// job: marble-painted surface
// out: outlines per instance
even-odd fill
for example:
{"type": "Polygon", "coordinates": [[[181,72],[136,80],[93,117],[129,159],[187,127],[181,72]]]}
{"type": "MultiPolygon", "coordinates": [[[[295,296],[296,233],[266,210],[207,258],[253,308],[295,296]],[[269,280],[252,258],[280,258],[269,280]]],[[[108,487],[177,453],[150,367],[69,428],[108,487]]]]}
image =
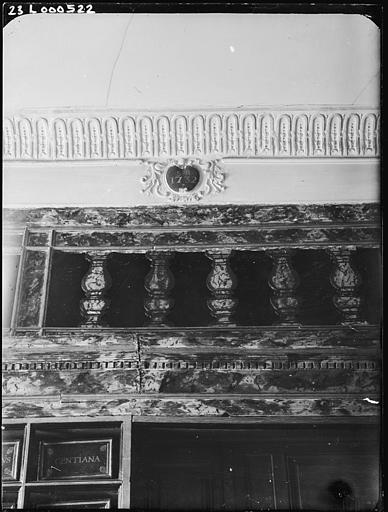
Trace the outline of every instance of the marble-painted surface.
{"type": "Polygon", "coordinates": [[[212,394],[216,393],[227,394],[293,393],[297,394],[310,393],[378,393],[380,375],[376,367],[372,369],[341,369],[337,368],[293,369],[270,370],[266,369],[235,370],[211,369],[196,370],[178,369],[146,369],[140,362],[140,366],[129,369],[106,368],[82,370],[77,369],[67,370],[54,368],[35,370],[14,369],[3,372],[3,396],[51,395],[61,393],[79,394],[120,393],[169,393],[176,394],[199,393],[212,394]]]}
{"type": "Polygon", "coordinates": [[[320,393],[355,393],[359,392],[374,393],[379,392],[379,375],[376,371],[330,370],[267,370],[245,371],[204,370],[200,371],[192,370],[173,371],[169,370],[162,371],[150,370],[144,371],[142,381],[145,392],[166,393],[243,393],[247,394],[268,393],[292,393],[299,394],[307,392],[320,393]]]}
{"type": "Polygon", "coordinates": [[[154,332],[139,332],[138,337],[142,350],[147,350],[156,347],[171,349],[187,348],[192,349],[196,347],[221,349],[225,348],[260,349],[309,349],[322,348],[330,349],[342,347],[357,349],[364,347],[378,346],[380,337],[379,329],[374,326],[341,327],[337,326],[328,328],[319,326],[315,328],[304,327],[296,328],[257,327],[243,330],[233,329],[226,331],[221,329],[217,330],[178,330],[154,332]]]}
{"type": "Polygon", "coordinates": [[[45,246],[49,245],[49,232],[29,232],[26,244],[28,246],[45,246]]]}
{"type": "Polygon", "coordinates": [[[79,330],[78,334],[70,330],[68,335],[5,337],[3,351],[4,396],[11,398],[60,394],[87,395],[152,393],[177,395],[198,394],[254,395],[271,393],[281,397],[285,394],[299,395],[314,394],[321,397],[328,394],[371,394],[379,392],[379,331],[376,326],[344,327],[330,328],[309,328],[219,329],[138,329],[125,333],[114,333],[107,330],[97,333],[79,330]]]}
{"type": "Polygon", "coordinates": [[[41,251],[26,251],[25,257],[22,270],[23,273],[17,318],[17,325],[25,327],[28,326],[39,326],[40,314],[44,292],[43,286],[44,280],[44,271],[48,258],[48,253],[41,251]]]}
{"type": "Polygon", "coordinates": [[[16,209],[6,208],[3,212],[3,218],[6,225],[32,226],[95,227],[99,226],[116,228],[144,227],[203,226],[209,225],[216,226],[261,226],[265,224],[275,224],[280,223],[290,225],[344,223],[370,223],[379,224],[380,208],[378,204],[372,203],[362,204],[283,205],[265,206],[260,205],[180,206],[149,206],[129,208],[72,208],[20,208],[16,209]]]}
{"type": "Polygon", "coordinates": [[[46,371],[10,372],[4,377],[3,388],[4,395],[21,396],[42,395],[40,396],[62,393],[90,394],[107,393],[135,393],[140,391],[139,374],[138,370],[121,370],[107,371],[90,370],[86,371],[46,371]]]}
{"type": "Polygon", "coordinates": [[[266,416],[293,417],[297,416],[312,417],[340,417],[363,416],[378,416],[380,412],[380,406],[377,400],[367,400],[363,397],[349,397],[303,398],[223,398],[215,397],[203,398],[194,396],[190,398],[176,396],[172,397],[159,397],[151,398],[147,397],[121,398],[104,398],[100,400],[92,400],[78,401],[67,397],[46,399],[37,397],[32,400],[28,400],[21,398],[3,402],[3,418],[83,416],[107,416],[130,415],[165,416],[185,417],[190,416],[199,417],[203,416],[224,417],[262,417],[266,416]]]}
{"type": "Polygon", "coordinates": [[[90,330],[50,329],[43,336],[38,333],[13,336],[3,335],[3,357],[19,358],[25,355],[28,359],[44,357],[53,357],[57,354],[60,360],[66,359],[66,354],[70,354],[74,360],[75,352],[79,358],[110,357],[124,358],[133,353],[134,358],[138,357],[138,352],[169,353],[173,354],[203,352],[243,351],[247,356],[249,351],[259,350],[261,354],[280,350],[282,355],[286,355],[284,349],[291,350],[290,354],[300,352],[307,355],[316,354],[317,348],[333,355],[343,348],[358,355],[365,349],[377,353],[379,349],[380,339],[380,330],[378,326],[369,325],[343,326],[338,325],[330,327],[321,326],[313,327],[281,327],[273,326],[238,328],[183,328],[179,329],[167,328],[137,328],[121,330],[109,329],[90,330]]]}
{"type": "Polygon", "coordinates": [[[259,228],[248,230],[239,229],[238,231],[172,231],[160,233],[156,232],[121,232],[56,232],[55,246],[59,248],[64,247],[122,247],[128,250],[140,247],[149,248],[160,247],[175,248],[180,251],[186,246],[190,246],[190,250],[194,251],[199,250],[203,247],[231,246],[236,249],[259,246],[264,249],[266,245],[282,247],[287,246],[317,246],[331,244],[347,244],[375,246],[379,246],[380,231],[378,227],[367,227],[351,226],[353,227],[301,228],[273,228],[269,229],[259,228]]]}
{"type": "Polygon", "coordinates": [[[113,330],[109,330],[104,332],[98,332],[87,329],[76,332],[71,329],[66,329],[59,334],[41,336],[39,333],[30,334],[19,336],[3,336],[3,353],[12,356],[25,354],[32,358],[35,353],[38,358],[43,354],[57,354],[62,355],[62,359],[67,349],[70,354],[85,352],[84,357],[88,354],[92,357],[98,357],[103,353],[112,351],[116,353],[120,351],[126,354],[137,350],[137,335],[130,332],[122,333],[118,333],[113,330]]]}

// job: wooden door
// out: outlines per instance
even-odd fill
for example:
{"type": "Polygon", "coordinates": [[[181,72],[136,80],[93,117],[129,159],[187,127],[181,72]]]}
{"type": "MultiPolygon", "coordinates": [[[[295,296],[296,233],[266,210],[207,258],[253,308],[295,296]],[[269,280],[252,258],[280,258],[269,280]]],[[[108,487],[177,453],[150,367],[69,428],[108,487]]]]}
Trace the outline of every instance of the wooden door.
{"type": "Polygon", "coordinates": [[[135,428],[134,437],[132,475],[132,502],[135,509],[162,510],[218,511],[318,510],[327,511],[372,511],[377,502],[379,491],[378,442],[375,431],[348,427],[273,427],[242,428],[208,427],[148,427],[143,431],[135,428]]]}

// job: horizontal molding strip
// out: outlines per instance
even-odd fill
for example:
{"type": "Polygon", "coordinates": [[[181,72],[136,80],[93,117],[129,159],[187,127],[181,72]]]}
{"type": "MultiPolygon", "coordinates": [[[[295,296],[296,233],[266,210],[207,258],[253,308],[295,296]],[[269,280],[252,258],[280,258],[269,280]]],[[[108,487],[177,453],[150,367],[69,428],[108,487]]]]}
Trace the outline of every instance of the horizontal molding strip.
{"type": "Polygon", "coordinates": [[[318,396],[310,393],[299,395],[277,395],[263,394],[250,396],[225,394],[214,395],[192,394],[144,394],[130,396],[126,393],[117,396],[109,393],[83,395],[65,394],[47,397],[39,396],[21,397],[13,396],[3,397],[3,418],[38,418],[47,417],[58,418],[71,416],[75,418],[86,417],[95,417],[152,416],[156,418],[173,416],[177,418],[194,417],[210,417],[223,419],[229,417],[241,418],[256,417],[300,418],[313,420],[318,416],[328,421],[335,417],[340,417],[349,422],[352,416],[355,420],[361,417],[373,416],[378,417],[380,413],[380,397],[375,394],[348,393],[340,394],[322,393],[318,396]]]}
{"type": "Polygon", "coordinates": [[[124,208],[89,207],[81,208],[45,208],[3,209],[4,227],[15,233],[27,225],[34,229],[86,229],[90,230],[107,229],[117,230],[154,228],[167,229],[175,227],[179,229],[192,227],[196,229],[200,228],[236,227],[240,229],[247,227],[260,227],[268,225],[282,226],[291,225],[318,225],[322,227],[327,225],[370,224],[380,225],[380,206],[376,203],[362,203],[364,204],[318,205],[239,205],[231,204],[227,205],[197,206],[188,205],[182,206],[173,205],[124,208]]]}
{"type": "MultiPolygon", "coordinates": [[[[322,424],[349,424],[353,425],[366,424],[379,424],[379,416],[339,416],[335,417],[313,416],[291,416],[287,415],[269,416],[264,415],[247,417],[243,416],[239,417],[225,416],[221,418],[217,416],[210,415],[206,417],[202,416],[200,420],[202,424],[224,424],[222,425],[235,424],[244,425],[248,423],[255,425],[260,425],[268,423],[284,423],[313,424],[317,423],[322,424]]],[[[135,423],[152,423],[161,424],[165,423],[186,424],[198,423],[198,418],[194,416],[142,416],[129,414],[124,416],[115,415],[113,421],[118,422],[129,420],[135,423]]],[[[23,417],[7,418],[2,421],[3,425],[10,425],[23,423],[30,424],[50,423],[53,424],[58,423],[58,418],[48,416],[38,417],[32,417],[23,417]]],[[[65,423],[102,422],[112,421],[109,416],[81,416],[71,417],[61,416],[60,421],[61,424],[65,423]]],[[[14,486],[12,482],[9,483],[3,482],[3,485],[14,486]]],[[[64,484],[68,485],[66,481],[64,484]]]]}
{"type": "Polygon", "coordinates": [[[168,112],[142,112],[73,110],[27,111],[11,114],[5,118],[3,126],[4,142],[3,158],[8,161],[74,161],[135,160],[165,160],[191,157],[212,159],[237,158],[374,158],[380,155],[379,111],[373,108],[351,107],[298,107],[300,108],[235,110],[215,110],[168,112]]]}
{"type": "Polygon", "coordinates": [[[138,369],[149,370],[237,370],[241,371],[270,370],[358,370],[377,370],[377,363],[373,360],[358,360],[333,358],[302,360],[271,360],[259,357],[248,360],[241,358],[235,360],[225,357],[215,360],[205,360],[196,356],[200,360],[188,360],[164,357],[150,359],[141,362],[127,359],[99,361],[76,361],[72,360],[64,361],[52,361],[2,362],[2,371],[7,372],[32,371],[55,371],[84,370],[134,370],[138,369]]]}
{"type": "Polygon", "coordinates": [[[12,395],[4,396],[3,399],[8,402],[17,401],[53,401],[58,400],[62,402],[90,402],[111,400],[126,400],[130,401],[135,400],[194,400],[198,399],[213,400],[273,400],[277,401],[290,399],[303,400],[312,400],[314,401],[326,399],[341,400],[365,400],[365,395],[377,405],[380,398],[379,394],[373,393],[332,393],[328,392],[322,393],[318,396],[313,393],[305,392],[301,394],[289,393],[284,393],[280,396],[275,393],[262,393],[246,395],[247,394],[215,393],[134,393],[129,396],[127,393],[113,395],[109,393],[83,394],[72,394],[62,393],[54,395],[36,395],[24,396],[12,395]]]}

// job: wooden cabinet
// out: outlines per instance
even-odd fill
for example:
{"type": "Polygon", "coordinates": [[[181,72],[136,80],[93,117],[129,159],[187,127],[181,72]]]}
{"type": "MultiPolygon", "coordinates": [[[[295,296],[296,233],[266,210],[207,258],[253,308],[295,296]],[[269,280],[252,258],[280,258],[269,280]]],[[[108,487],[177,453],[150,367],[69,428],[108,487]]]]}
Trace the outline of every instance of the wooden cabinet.
{"type": "Polygon", "coordinates": [[[3,507],[36,509],[49,507],[73,509],[82,508],[128,508],[132,510],[245,511],[293,510],[373,512],[380,496],[379,468],[379,432],[376,426],[364,424],[276,424],[211,422],[173,423],[142,422],[141,416],[134,422],[126,417],[114,422],[102,419],[79,423],[69,420],[65,422],[7,425],[3,431],[3,454],[15,455],[15,463],[9,462],[13,478],[3,479],[3,507]]]}
{"type": "Polygon", "coordinates": [[[152,427],[148,426],[135,428],[132,464],[132,502],[135,509],[168,510],[258,510],[344,510],[361,511],[372,510],[378,500],[379,492],[378,469],[378,445],[376,433],[364,426],[343,427],[313,426],[270,426],[250,428],[200,427],[152,427]]]}

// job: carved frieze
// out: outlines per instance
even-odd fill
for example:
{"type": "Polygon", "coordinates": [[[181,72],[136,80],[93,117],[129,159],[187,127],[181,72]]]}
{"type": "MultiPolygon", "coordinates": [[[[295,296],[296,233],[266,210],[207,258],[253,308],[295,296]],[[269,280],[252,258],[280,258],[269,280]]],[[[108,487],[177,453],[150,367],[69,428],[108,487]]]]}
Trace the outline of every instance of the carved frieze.
{"type": "Polygon", "coordinates": [[[364,145],[363,150],[367,156],[368,153],[372,155],[375,153],[376,143],[376,137],[378,136],[377,129],[377,120],[375,114],[369,114],[365,117],[364,124],[362,133],[364,134],[364,145]]]}
{"type": "Polygon", "coordinates": [[[325,120],[324,115],[320,114],[315,116],[312,122],[313,128],[312,136],[313,148],[313,152],[314,156],[320,156],[324,155],[326,150],[325,145],[325,120]]]}
{"type": "Polygon", "coordinates": [[[57,160],[66,160],[70,158],[68,151],[68,137],[67,128],[64,119],[56,119],[54,122],[55,144],[55,155],[57,160]]]}
{"type": "Polygon", "coordinates": [[[117,122],[115,118],[109,118],[106,122],[107,147],[107,157],[110,159],[118,159],[120,155],[119,152],[119,140],[117,122]]]}
{"type": "Polygon", "coordinates": [[[83,159],[85,155],[84,154],[84,140],[83,127],[81,121],[78,119],[74,119],[71,124],[72,145],[73,151],[73,159],[83,159]]]}
{"type": "Polygon", "coordinates": [[[6,119],[3,126],[4,142],[3,150],[4,158],[9,159],[14,159],[16,154],[16,139],[15,132],[13,124],[10,119],[6,119]]]}
{"type": "Polygon", "coordinates": [[[133,113],[129,116],[122,112],[102,111],[93,116],[81,111],[76,113],[56,112],[56,116],[48,112],[43,116],[38,112],[7,117],[4,123],[4,159],[9,160],[51,159],[56,160],[134,159],[138,160],[198,157],[203,159],[235,157],[248,158],[278,158],[339,157],[366,158],[379,156],[378,137],[379,116],[377,110],[362,108],[352,109],[346,107],[337,109],[259,110],[223,111],[133,113]],[[33,148],[38,140],[38,152],[33,148]]]}
{"type": "Polygon", "coordinates": [[[22,118],[18,124],[20,136],[20,143],[19,145],[20,149],[20,153],[21,159],[27,159],[29,160],[33,158],[33,132],[30,119],[22,118]]]}
{"type": "Polygon", "coordinates": [[[279,155],[290,156],[291,154],[291,117],[288,115],[282,115],[279,120],[279,126],[278,130],[279,134],[278,145],[278,151],[279,155]]]}
{"type": "Polygon", "coordinates": [[[296,156],[300,157],[304,157],[308,156],[308,120],[306,115],[300,115],[296,117],[295,124],[295,150],[296,156]]]}
{"type": "MultiPolygon", "coordinates": [[[[122,129],[124,144],[124,158],[129,159],[136,158],[137,150],[136,128],[134,119],[130,117],[123,119],[122,125],[122,129]]],[[[163,138],[163,123],[159,128],[159,132],[163,138]]]]}
{"type": "Polygon", "coordinates": [[[44,160],[50,158],[49,135],[48,121],[42,118],[37,121],[36,131],[37,129],[37,148],[38,154],[37,156],[38,160],[44,160]]]}
{"type": "Polygon", "coordinates": [[[334,157],[342,156],[343,152],[343,147],[342,140],[343,142],[342,125],[342,121],[343,123],[342,117],[338,114],[332,114],[330,121],[330,133],[329,137],[330,155],[334,157]]]}
{"type": "Polygon", "coordinates": [[[89,153],[91,159],[97,159],[102,158],[102,142],[101,125],[98,119],[92,118],[89,122],[89,138],[90,148],[89,153]]]}

